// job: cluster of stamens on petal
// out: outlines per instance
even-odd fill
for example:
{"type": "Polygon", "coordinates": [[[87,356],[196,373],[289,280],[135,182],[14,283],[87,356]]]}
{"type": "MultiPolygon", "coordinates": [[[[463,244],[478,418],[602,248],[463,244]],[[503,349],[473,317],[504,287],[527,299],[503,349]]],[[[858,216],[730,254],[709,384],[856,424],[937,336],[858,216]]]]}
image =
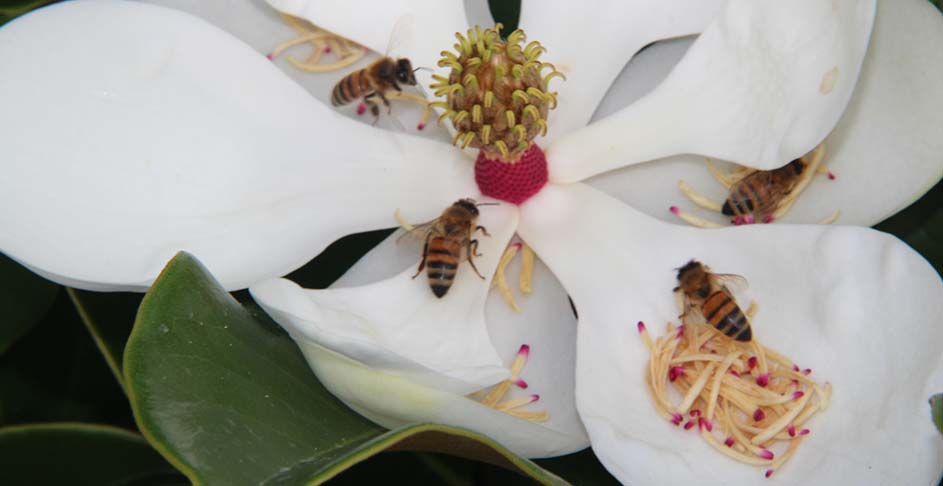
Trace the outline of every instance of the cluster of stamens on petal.
{"type": "Polygon", "coordinates": [[[524,390],[529,386],[520,376],[530,354],[530,347],[526,344],[521,346],[511,366],[511,377],[493,386],[490,390],[473,393],[468,397],[479,401],[484,405],[509,414],[516,417],[535,422],[543,422],[549,418],[549,413],[545,411],[533,411],[519,410],[519,408],[539,400],[540,396],[535,394],[522,396],[518,398],[504,399],[513,386],[524,390]]]}
{"type": "Polygon", "coordinates": [[[769,477],[791,457],[810,431],[803,427],[812,416],[826,408],[831,394],[831,386],[818,384],[809,377],[811,370],[802,370],[789,359],[754,340],[749,343],[742,343],[728,338],[714,328],[700,323],[668,324],[666,334],[653,341],[644,323],[638,322],[637,329],[650,354],[646,375],[646,383],[658,412],[674,425],[689,431],[696,426],[702,438],[721,453],[741,462],[766,468],[765,476],[769,477]],[[672,393],[681,396],[680,401],[673,404],[672,393]]]}
{"type": "Polygon", "coordinates": [[[434,75],[435,82],[431,86],[437,97],[445,96],[445,100],[432,103],[444,109],[439,122],[449,118],[456,131],[452,144],[464,147],[479,148],[487,158],[509,162],[517,161],[537,135],[546,133],[548,111],[556,106],[556,95],[547,89],[549,81],[555,76],[564,77],[552,64],[538,60],[545,49],[536,40],[523,45],[527,38],[522,30],[515,30],[504,41],[500,35],[501,23],[492,29],[470,28],[465,34],[456,33],[455,52],[443,51],[438,66],[451,69],[448,76],[434,75]]]}

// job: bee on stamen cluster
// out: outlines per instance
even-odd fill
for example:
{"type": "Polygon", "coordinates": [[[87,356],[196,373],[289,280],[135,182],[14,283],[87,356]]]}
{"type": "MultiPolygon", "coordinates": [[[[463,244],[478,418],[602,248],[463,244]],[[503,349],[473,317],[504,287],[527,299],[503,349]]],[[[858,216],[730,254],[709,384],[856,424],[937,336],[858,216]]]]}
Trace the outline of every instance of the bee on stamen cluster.
{"type": "Polygon", "coordinates": [[[746,280],[741,276],[729,274],[716,274],[711,272],[710,268],[695,260],[692,260],[678,269],[677,275],[678,285],[673,291],[680,292],[683,298],[683,312],[680,318],[684,321],[692,317],[703,318],[706,323],[725,335],[737,341],[748,342],[752,340],[752,331],[747,316],[734,300],[730,287],[746,287],[746,280]]]}
{"type": "MultiPolygon", "coordinates": [[[[723,204],[719,204],[697,193],[685,181],[679,181],[679,188],[683,194],[700,207],[730,216],[733,225],[752,224],[757,222],[770,223],[784,215],[791,208],[799,194],[803,191],[817,172],[827,173],[830,180],[835,176],[820,166],[825,150],[823,144],[810,153],[794,160],[782,167],[766,171],[743,168],[726,175],[708,160],[708,167],[714,177],[729,190],[729,194],[723,204]]],[[[690,224],[702,227],[720,227],[718,225],[682,212],[678,207],[672,206],[671,211],[690,224]]],[[[829,224],[835,221],[839,215],[837,211],[822,220],[818,224],[829,224]]]]}
{"type": "Polygon", "coordinates": [[[479,213],[478,206],[487,205],[494,205],[498,203],[478,203],[469,197],[457,201],[449,207],[436,219],[414,227],[406,235],[421,235],[425,238],[419,266],[413,278],[417,277],[425,268],[430,288],[436,297],[441,298],[449,291],[455,279],[459,264],[464,254],[473,270],[480,278],[485,279],[475,266],[474,257],[481,256],[477,251],[479,241],[473,238],[474,233],[479,230],[486,236],[490,236],[485,227],[476,224],[479,213]]]}
{"type": "Polygon", "coordinates": [[[351,73],[340,80],[333,88],[331,99],[333,106],[343,106],[361,98],[376,119],[379,115],[378,99],[385,105],[390,113],[390,104],[386,94],[389,90],[402,91],[401,85],[415,86],[417,83],[411,61],[406,58],[395,59],[390,57],[384,57],[375,61],[365,68],[351,73]]]}

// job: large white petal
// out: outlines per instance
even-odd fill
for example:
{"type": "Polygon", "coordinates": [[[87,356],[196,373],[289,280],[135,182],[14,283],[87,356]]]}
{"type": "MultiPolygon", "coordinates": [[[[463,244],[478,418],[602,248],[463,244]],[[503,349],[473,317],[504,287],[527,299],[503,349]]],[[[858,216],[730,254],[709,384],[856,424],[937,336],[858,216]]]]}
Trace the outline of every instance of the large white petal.
{"type": "Polygon", "coordinates": [[[449,145],[373,129],[331,112],[247,46],[205,22],[176,11],[131,1],[67,2],[42,9],[0,28],[0,58],[5,71],[17,74],[0,77],[0,133],[4,133],[4,175],[0,183],[0,250],[62,284],[92,289],[145,289],[175,252],[185,249],[200,258],[227,289],[243,288],[260,279],[282,275],[303,264],[340,235],[393,224],[392,213],[397,206],[418,219],[429,219],[458,195],[475,193],[471,164],[449,145]]]}
{"type": "Polygon", "coordinates": [[[625,483],[664,484],[738,484],[762,481],[762,470],[726,459],[693,434],[672,426],[656,413],[643,381],[647,353],[634,327],[637,320],[660,324],[676,319],[673,269],[696,257],[718,271],[740,274],[750,281],[749,297],[758,300],[760,312],[753,321],[754,337],[814,370],[817,376],[833,384],[833,397],[828,409],[811,423],[812,434],[775,479],[790,484],[933,484],[943,467],[943,445],[928,418],[926,400],[933,390],[943,389],[943,366],[938,347],[943,338],[939,317],[943,311],[943,283],[926,261],[896,238],[864,228],[781,225],[768,225],[705,231],[663,224],[586,185],[551,186],[523,206],[519,233],[537,249],[573,297],[580,315],[577,372],[577,403],[597,455],[612,473],[625,483]]]}
{"type": "MultiPolygon", "coordinates": [[[[507,276],[512,285],[521,313],[514,312],[495,290],[490,293],[485,305],[485,318],[490,339],[505,364],[509,367],[521,344],[530,345],[530,356],[522,375],[530,386],[525,390],[514,388],[508,393],[511,398],[536,393],[542,398],[530,408],[547,411],[551,417],[540,425],[576,437],[585,437],[585,432],[576,411],[574,395],[576,322],[565,291],[538,257],[535,266],[533,280],[533,294],[521,296],[516,284],[520,268],[519,256],[508,267],[507,276]]],[[[365,255],[332,286],[347,287],[366,284],[390,277],[416,264],[417,249],[413,246],[395,243],[401,232],[396,232],[365,255]]]]}
{"type": "Polygon", "coordinates": [[[613,116],[565,136],[547,149],[551,181],[574,182],[607,170],[680,153],[697,153],[766,169],[778,167],[812,149],[832,130],[850,99],[867,46],[875,9],[875,1],[841,0],[832,1],[800,0],[786,3],[769,0],[731,0],[657,90],[613,116]]]}
{"type": "Polygon", "coordinates": [[[531,0],[522,2],[520,24],[530,40],[537,40],[547,48],[546,60],[555,64],[567,77],[567,81],[554,80],[550,88],[558,93],[559,106],[550,113],[548,139],[541,144],[548,144],[558,137],[585,126],[612,82],[630,58],[644,46],[654,41],[701,32],[718,13],[722,4],[722,0],[610,0],[593,2],[589,4],[564,0],[531,0]]]}
{"type": "MultiPolygon", "coordinates": [[[[297,340],[313,341],[373,368],[396,372],[417,383],[457,393],[469,393],[507,378],[508,371],[495,351],[488,336],[483,309],[491,277],[506,244],[513,235],[518,219],[518,208],[508,205],[483,208],[479,223],[487,228],[493,237],[478,236],[481,256],[474,261],[486,279],[480,279],[466,262],[460,265],[453,285],[445,297],[439,298],[432,294],[425,274],[412,278],[416,270],[409,268],[390,278],[368,285],[339,289],[307,290],[286,279],[274,279],[251,285],[250,291],[256,301],[297,340]]],[[[417,244],[416,249],[417,263],[421,246],[417,244]]]]}
{"type": "MultiPolygon", "coordinates": [[[[381,2],[340,0],[267,0],[273,7],[282,12],[306,19],[318,26],[350,39],[381,54],[409,58],[415,66],[435,69],[441,50],[450,50],[455,41],[455,32],[464,32],[468,27],[464,5],[461,0],[385,0],[381,2]]],[[[417,71],[416,76],[422,86],[428,87],[431,80],[431,71],[417,71]]]]}
{"type": "Polygon", "coordinates": [[[532,458],[551,457],[571,453],[584,448],[589,444],[585,434],[568,435],[537,423],[525,421],[483,405],[460,395],[417,384],[397,374],[368,367],[311,342],[299,341],[299,346],[322,384],[354,410],[375,422],[389,428],[420,422],[428,422],[467,428],[485,435],[497,441],[517,454],[532,458]]]}
{"type": "MultiPolygon", "coordinates": [[[[871,41],[858,84],[848,108],[834,131],[826,140],[828,154],[824,164],[838,176],[833,182],[820,177],[812,183],[783,221],[790,222],[815,222],[835,210],[841,210],[839,223],[870,226],[888,217],[919,197],[943,175],[943,109],[943,93],[939,81],[943,75],[943,16],[924,0],[880,0],[871,41]]],[[[709,175],[702,157],[681,155],[597,175],[586,182],[621,199],[633,207],[663,220],[679,222],[667,209],[671,204],[719,223],[724,222],[720,215],[695,208],[677,189],[678,180],[685,180],[702,193],[718,201],[727,197],[726,191],[709,175]]],[[[602,118],[631,103],[655,87],[681,58],[694,40],[680,39],[656,44],[637,55],[610,90],[594,118],[602,118]]]]}

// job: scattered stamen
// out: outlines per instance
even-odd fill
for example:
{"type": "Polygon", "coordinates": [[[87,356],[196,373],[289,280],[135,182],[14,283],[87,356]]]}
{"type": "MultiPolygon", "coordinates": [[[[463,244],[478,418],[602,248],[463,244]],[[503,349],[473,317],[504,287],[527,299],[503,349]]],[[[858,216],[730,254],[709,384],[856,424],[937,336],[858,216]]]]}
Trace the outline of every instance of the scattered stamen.
{"type": "Polygon", "coordinates": [[[533,291],[532,286],[533,274],[535,259],[535,253],[526,243],[522,243],[521,252],[521,271],[519,277],[519,288],[523,294],[529,294],[533,291]]]}
{"type": "Polygon", "coordinates": [[[669,208],[672,213],[676,215],[684,221],[693,226],[704,228],[721,228],[723,226],[687,213],[682,211],[676,206],[672,206],[669,208]]]}
{"type": "Polygon", "coordinates": [[[288,62],[299,69],[311,72],[328,72],[344,68],[360,60],[367,51],[363,48],[352,48],[357,45],[347,39],[320,28],[305,20],[282,13],[282,19],[298,33],[297,37],[284,42],[275,47],[267,57],[274,59],[290,48],[301,44],[310,43],[312,47],[312,54],[308,56],[307,61],[300,61],[290,56],[287,57],[288,62]],[[321,54],[332,52],[332,45],[337,47],[339,60],[332,63],[320,63],[321,54]]]}
{"type": "Polygon", "coordinates": [[[535,402],[541,398],[537,393],[517,398],[502,401],[512,385],[516,385],[520,388],[527,388],[527,383],[519,377],[529,356],[530,346],[525,344],[520,347],[510,367],[511,377],[495,385],[479,402],[484,405],[509,414],[516,417],[531,421],[546,421],[550,415],[545,411],[530,411],[516,410],[519,408],[535,402]]]}
{"type": "Polygon", "coordinates": [[[774,472],[774,469],[767,469],[765,473],[765,477],[767,478],[771,477],[774,472]]]}
{"type": "Polygon", "coordinates": [[[514,299],[510,286],[507,281],[506,274],[507,266],[521,247],[521,243],[517,243],[509,245],[500,259],[491,284],[491,288],[497,287],[501,295],[509,306],[516,312],[521,312],[514,299]]]}

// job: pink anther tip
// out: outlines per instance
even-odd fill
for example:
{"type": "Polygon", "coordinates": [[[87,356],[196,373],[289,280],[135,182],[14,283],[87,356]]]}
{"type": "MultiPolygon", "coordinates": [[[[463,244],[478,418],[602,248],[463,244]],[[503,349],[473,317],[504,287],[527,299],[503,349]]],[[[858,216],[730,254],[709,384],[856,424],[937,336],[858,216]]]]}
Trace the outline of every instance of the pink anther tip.
{"type": "Polygon", "coordinates": [[[739,378],[741,375],[737,370],[733,369],[728,369],[729,373],[739,378]]]}
{"type": "Polygon", "coordinates": [[[792,396],[796,400],[801,398],[804,396],[804,392],[802,391],[795,391],[792,396]]]}
{"type": "Polygon", "coordinates": [[[724,445],[728,447],[732,447],[734,445],[735,441],[733,437],[731,436],[732,437],[727,437],[725,441],[724,440],[724,445]]]}
{"type": "Polygon", "coordinates": [[[752,370],[757,364],[757,359],[755,356],[751,356],[747,361],[747,365],[750,370],[752,370]]]}
{"type": "Polygon", "coordinates": [[[788,433],[791,437],[795,437],[796,435],[796,429],[794,424],[790,424],[787,429],[788,433]]]}
{"type": "Polygon", "coordinates": [[[794,363],[792,368],[794,372],[800,372],[800,368],[795,364],[794,363]]]}
{"type": "Polygon", "coordinates": [[[827,174],[828,179],[831,180],[835,180],[836,178],[836,176],[830,171],[828,171],[827,174]]]}
{"type": "Polygon", "coordinates": [[[683,416],[679,413],[677,412],[673,412],[672,415],[672,420],[671,420],[674,425],[680,425],[683,420],[683,416]]]}
{"type": "Polygon", "coordinates": [[[360,103],[357,107],[356,112],[359,115],[363,115],[366,111],[366,106],[364,103],[360,103]]]}
{"type": "Polygon", "coordinates": [[[265,57],[270,61],[274,59],[274,57],[273,53],[267,53],[265,57]]]}
{"type": "Polygon", "coordinates": [[[331,51],[331,47],[329,46],[325,46],[323,50],[324,53],[330,53],[331,51]]]}
{"type": "Polygon", "coordinates": [[[732,223],[736,226],[738,226],[744,224],[744,221],[742,216],[738,215],[732,221],[732,223]]]}
{"type": "Polygon", "coordinates": [[[671,206],[669,209],[672,214],[679,215],[680,213],[680,209],[676,206],[671,206]]]}
{"type": "Polygon", "coordinates": [[[752,215],[746,215],[743,220],[745,224],[753,224],[756,222],[754,216],[752,215]]]}
{"type": "Polygon", "coordinates": [[[641,333],[646,331],[646,327],[643,321],[638,321],[637,326],[638,332],[641,333]]]}
{"type": "Polygon", "coordinates": [[[684,428],[685,430],[689,430],[694,426],[694,422],[693,421],[689,421],[684,424],[684,428]]]}
{"type": "Polygon", "coordinates": [[[765,473],[765,477],[767,478],[771,477],[774,472],[774,470],[772,469],[768,469],[765,473]]]}
{"type": "Polygon", "coordinates": [[[417,126],[417,130],[421,130],[420,131],[424,129],[426,125],[423,123],[419,123],[417,126]]]}
{"type": "Polygon", "coordinates": [[[525,357],[529,354],[530,350],[530,346],[528,344],[524,344],[519,348],[518,355],[525,357]]]}
{"type": "Polygon", "coordinates": [[[764,217],[763,222],[767,224],[772,223],[775,219],[775,217],[771,215],[768,215],[764,217]]]}
{"type": "Polygon", "coordinates": [[[693,417],[697,417],[701,416],[701,411],[698,409],[692,409],[689,413],[690,416],[693,417]]]}
{"type": "Polygon", "coordinates": [[[535,394],[531,395],[531,402],[535,402],[539,400],[540,399],[540,395],[538,394],[535,394]]]}
{"type": "Polygon", "coordinates": [[[679,377],[684,375],[686,371],[683,366],[674,366],[669,368],[668,375],[669,381],[673,382],[679,377]]]}
{"type": "Polygon", "coordinates": [[[678,327],[677,331],[676,338],[679,339],[683,338],[685,329],[685,327],[686,326],[682,325],[678,327]]]}
{"type": "Polygon", "coordinates": [[[799,437],[800,436],[804,436],[809,434],[811,430],[807,429],[803,429],[798,432],[799,437]]]}
{"type": "Polygon", "coordinates": [[[709,420],[702,418],[698,418],[698,420],[699,428],[703,430],[705,429],[709,432],[711,432],[713,427],[712,422],[709,420]]]}
{"type": "Polygon", "coordinates": [[[758,422],[763,420],[767,417],[766,416],[762,409],[757,408],[754,412],[753,415],[753,419],[758,422]]]}
{"type": "Polygon", "coordinates": [[[811,374],[812,370],[808,368],[807,368],[802,371],[802,372],[804,375],[808,375],[811,374]]]}
{"type": "Polygon", "coordinates": [[[756,380],[756,382],[760,387],[764,387],[768,386],[769,382],[769,376],[768,372],[763,374],[759,375],[756,380]]]}
{"type": "Polygon", "coordinates": [[[764,459],[771,460],[775,457],[773,452],[767,449],[762,449],[758,456],[764,459]]]}
{"type": "Polygon", "coordinates": [[[524,380],[520,378],[517,378],[514,382],[515,386],[520,387],[518,388],[525,389],[529,387],[528,383],[524,380]]]}

